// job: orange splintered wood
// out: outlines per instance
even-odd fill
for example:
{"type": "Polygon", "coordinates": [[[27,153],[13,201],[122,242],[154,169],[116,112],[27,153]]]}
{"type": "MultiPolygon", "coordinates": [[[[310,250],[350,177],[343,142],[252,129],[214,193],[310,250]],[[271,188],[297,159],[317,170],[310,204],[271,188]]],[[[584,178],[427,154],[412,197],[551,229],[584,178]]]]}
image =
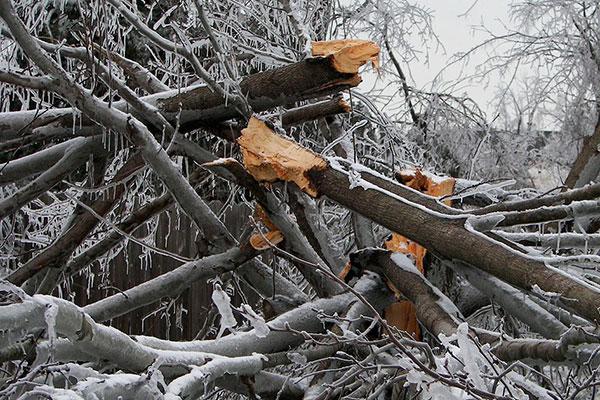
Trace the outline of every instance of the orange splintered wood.
{"type": "Polygon", "coordinates": [[[293,142],[278,135],[259,119],[252,117],[249,122],[248,127],[242,130],[242,134],[237,141],[241,148],[245,168],[258,182],[292,181],[302,190],[313,197],[317,196],[317,190],[308,178],[308,172],[315,169],[325,169],[328,165],[323,158],[293,142]]]}
{"type": "Polygon", "coordinates": [[[280,243],[284,239],[283,235],[273,223],[268,216],[262,206],[257,204],[255,210],[255,217],[263,223],[263,224],[269,231],[263,234],[258,233],[251,236],[250,243],[253,248],[257,250],[265,250],[280,243]]]}
{"type": "MultiPolygon", "coordinates": [[[[416,190],[420,191],[431,196],[438,197],[446,196],[453,194],[455,183],[455,178],[447,178],[442,180],[438,179],[433,179],[423,174],[421,170],[418,169],[414,171],[400,171],[397,176],[401,183],[416,190]]],[[[443,202],[447,205],[451,205],[451,200],[446,200],[443,202]]]]}
{"type": "Polygon", "coordinates": [[[268,230],[273,231],[278,229],[273,223],[268,216],[263,207],[258,204],[256,204],[255,210],[255,214],[256,218],[262,222],[268,230]]]}
{"type": "Polygon", "coordinates": [[[350,113],[352,110],[352,108],[350,104],[342,98],[339,98],[338,103],[344,111],[346,113],[350,113]]]}
{"type": "MultiPolygon", "coordinates": [[[[399,173],[398,175],[402,183],[414,189],[436,197],[448,195],[452,194],[454,190],[455,180],[451,178],[437,181],[424,175],[419,169],[411,173],[403,172],[399,173]]],[[[387,307],[384,312],[385,317],[389,324],[407,332],[417,339],[421,339],[420,329],[417,322],[415,305],[408,301],[399,301],[387,307]]],[[[392,233],[392,237],[383,244],[385,248],[392,251],[410,255],[414,257],[417,269],[424,274],[424,260],[426,253],[425,248],[396,233],[392,233]]],[[[394,287],[388,283],[388,285],[395,292],[397,297],[401,297],[400,292],[394,287]]],[[[450,205],[448,200],[444,202],[450,205]]]]}
{"type": "Polygon", "coordinates": [[[375,68],[379,69],[379,56],[380,48],[376,43],[367,40],[350,39],[321,41],[312,41],[312,56],[332,57],[334,68],[339,72],[356,74],[361,66],[370,61],[375,68]]]}
{"type": "Polygon", "coordinates": [[[266,250],[282,242],[284,238],[283,234],[279,230],[275,230],[260,234],[258,233],[251,236],[249,241],[252,247],[257,250],[266,250]]]}

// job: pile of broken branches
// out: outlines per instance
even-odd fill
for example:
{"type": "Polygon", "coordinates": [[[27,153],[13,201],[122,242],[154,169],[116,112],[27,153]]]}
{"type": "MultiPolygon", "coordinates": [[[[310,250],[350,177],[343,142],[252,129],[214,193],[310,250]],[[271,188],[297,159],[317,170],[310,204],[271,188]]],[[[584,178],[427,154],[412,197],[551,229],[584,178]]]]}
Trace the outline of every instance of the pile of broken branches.
{"type": "MultiPolygon", "coordinates": [[[[393,168],[386,174],[356,162],[358,149],[351,139],[360,122],[345,132],[339,117],[353,110],[338,94],[360,84],[359,67],[378,58],[379,47],[371,41],[345,40],[312,43],[312,52],[300,60],[239,77],[212,29],[203,6],[198,2],[198,17],[216,56],[229,78],[228,85],[213,78],[207,65],[215,61],[203,59],[190,47],[160,35],[121,0],[109,0],[105,3],[157,50],[180,57],[203,83],[173,89],[136,61],[92,43],[52,43],[32,34],[9,0],[0,2],[0,16],[7,28],[5,40],[26,58],[32,72],[0,71],[0,82],[33,91],[48,91],[63,99],[46,108],[0,113],[1,148],[6,158],[0,168],[3,252],[10,253],[0,285],[0,398],[98,398],[193,399],[225,391],[255,398],[384,398],[393,394],[426,398],[563,399],[594,395],[600,363],[600,294],[597,256],[589,250],[600,247],[598,234],[577,233],[582,222],[600,216],[600,185],[595,184],[550,195],[495,202],[482,207],[470,205],[469,198],[482,193],[477,183],[456,182],[446,199],[425,194],[403,181],[393,168]],[[211,282],[218,332],[196,340],[180,341],[124,333],[109,322],[166,298],[175,299],[196,282],[211,282]],[[84,305],[69,297],[69,282],[129,240],[179,262],[178,268],[84,305]],[[425,248],[436,268],[459,276],[460,284],[476,289],[485,306],[499,306],[509,319],[528,328],[520,337],[502,326],[484,327],[470,321],[459,298],[425,277],[419,256],[383,245],[390,233],[425,248]],[[192,259],[137,238],[134,233],[173,206],[191,220],[204,246],[201,255],[192,259]],[[211,189],[224,183],[243,192],[234,202],[250,204],[255,211],[239,234],[209,204],[211,189]],[[43,232],[61,205],[70,211],[42,246],[22,245],[32,238],[33,214],[44,214],[45,225],[33,227],[43,232]],[[394,323],[384,311],[399,300],[411,302],[423,336],[394,323]],[[104,99],[69,63],[89,68],[108,90],[104,99]],[[141,180],[160,190],[131,205],[130,196],[144,192],[141,180]],[[324,142],[314,143],[299,134],[305,125],[319,134],[324,142]],[[574,365],[578,371],[561,384],[553,375],[574,365]],[[342,226],[351,226],[350,246],[339,246],[342,226]],[[261,298],[265,308],[257,312],[246,298],[261,298]],[[538,224],[548,224],[551,233],[536,233],[538,224]],[[236,282],[236,298],[226,289],[227,283],[236,282]]],[[[292,3],[282,2],[293,17],[292,3]]],[[[509,197],[499,188],[495,197],[509,197]]]]}

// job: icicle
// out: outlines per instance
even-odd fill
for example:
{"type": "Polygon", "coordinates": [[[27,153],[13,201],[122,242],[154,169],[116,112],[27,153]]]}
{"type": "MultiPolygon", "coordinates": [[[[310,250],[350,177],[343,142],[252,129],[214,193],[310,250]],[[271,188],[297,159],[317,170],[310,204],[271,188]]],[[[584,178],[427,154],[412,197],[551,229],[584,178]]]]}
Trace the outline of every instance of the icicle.
{"type": "Polygon", "coordinates": [[[224,291],[219,283],[215,283],[213,288],[213,292],[211,297],[221,316],[220,328],[216,338],[220,338],[226,329],[230,330],[232,332],[232,328],[237,325],[237,321],[236,321],[231,308],[230,299],[229,295],[224,291]]]}
{"type": "Polygon", "coordinates": [[[53,350],[57,337],[56,326],[56,319],[58,312],[58,307],[54,304],[50,303],[46,303],[46,309],[44,313],[44,317],[47,328],[47,333],[50,346],[53,350]]]}
{"type": "Polygon", "coordinates": [[[556,252],[558,253],[560,249],[561,233],[561,228],[562,222],[560,221],[558,221],[557,226],[557,235],[556,252]]]}

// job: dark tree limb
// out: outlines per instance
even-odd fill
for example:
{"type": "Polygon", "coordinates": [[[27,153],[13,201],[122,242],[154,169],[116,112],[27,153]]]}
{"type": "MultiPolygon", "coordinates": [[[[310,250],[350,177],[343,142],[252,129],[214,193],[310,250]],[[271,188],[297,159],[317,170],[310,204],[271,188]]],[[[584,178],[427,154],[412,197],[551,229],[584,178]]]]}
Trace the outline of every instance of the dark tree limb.
{"type": "Polygon", "coordinates": [[[294,183],[313,196],[324,196],[418,243],[442,258],[461,261],[483,270],[500,279],[524,290],[530,290],[537,284],[542,290],[561,294],[561,304],[592,321],[600,321],[600,293],[597,289],[545,265],[543,261],[524,255],[501,243],[474,230],[468,220],[471,216],[446,214],[445,208],[435,200],[418,192],[403,188],[361,166],[343,165],[337,160],[334,164],[320,157],[289,140],[280,137],[268,129],[243,136],[244,165],[257,181],[268,182],[282,180],[294,183]]]}

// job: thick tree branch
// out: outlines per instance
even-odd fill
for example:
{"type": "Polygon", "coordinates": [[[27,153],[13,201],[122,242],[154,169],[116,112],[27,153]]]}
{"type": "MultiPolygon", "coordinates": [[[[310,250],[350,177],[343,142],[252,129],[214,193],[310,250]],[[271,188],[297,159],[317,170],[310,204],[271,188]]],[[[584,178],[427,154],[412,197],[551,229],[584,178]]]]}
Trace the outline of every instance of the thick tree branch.
{"type": "Polygon", "coordinates": [[[37,77],[18,74],[10,71],[0,70],[0,82],[2,82],[31,89],[44,90],[51,85],[52,81],[51,78],[43,76],[41,77],[37,77]]]}
{"type": "Polygon", "coordinates": [[[0,165],[0,184],[4,184],[14,182],[40,173],[47,170],[48,166],[56,164],[68,153],[72,153],[74,148],[83,146],[85,151],[83,144],[90,142],[80,138],[76,138],[42,150],[33,154],[13,160],[0,165]]]}
{"type": "Polygon", "coordinates": [[[567,327],[561,323],[550,313],[533,301],[523,292],[483,271],[459,262],[449,262],[445,264],[462,276],[482,293],[495,303],[502,307],[508,314],[512,315],[530,327],[532,331],[536,332],[547,338],[558,339],[562,334],[566,332],[567,327]]]}
{"type": "Polygon", "coordinates": [[[517,211],[524,211],[559,204],[567,204],[576,201],[588,200],[600,197],[600,184],[592,184],[566,191],[553,195],[530,199],[503,202],[491,205],[470,211],[469,213],[480,215],[494,212],[517,211]]]}
{"type": "Polygon", "coordinates": [[[462,322],[463,318],[460,312],[452,302],[434,286],[422,276],[413,263],[406,255],[385,250],[377,249],[365,249],[351,254],[350,260],[353,269],[352,273],[359,276],[365,269],[378,273],[386,278],[405,296],[415,305],[418,319],[436,338],[441,332],[447,336],[455,333],[457,326],[462,322]]]}
{"type": "Polygon", "coordinates": [[[247,136],[241,144],[244,151],[244,163],[249,172],[259,181],[270,182],[281,180],[295,183],[312,196],[323,195],[418,243],[442,258],[461,261],[485,271],[519,288],[529,290],[536,284],[545,291],[559,293],[563,304],[580,315],[594,321],[600,320],[597,308],[600,303],[600,291],[568,276],[560,271],[548,266],[541,260],[516,252],[511,248],[472,229],[466,215],[446,215],[446,208],[433,199],[418,192],[403,188],[359,165],[341,165],[338,160],[328,161],[292,142],[276,135],[263,132],[261,136],[247,136]],[[265,139],[275,145],[264,146],[265,139]]]}

